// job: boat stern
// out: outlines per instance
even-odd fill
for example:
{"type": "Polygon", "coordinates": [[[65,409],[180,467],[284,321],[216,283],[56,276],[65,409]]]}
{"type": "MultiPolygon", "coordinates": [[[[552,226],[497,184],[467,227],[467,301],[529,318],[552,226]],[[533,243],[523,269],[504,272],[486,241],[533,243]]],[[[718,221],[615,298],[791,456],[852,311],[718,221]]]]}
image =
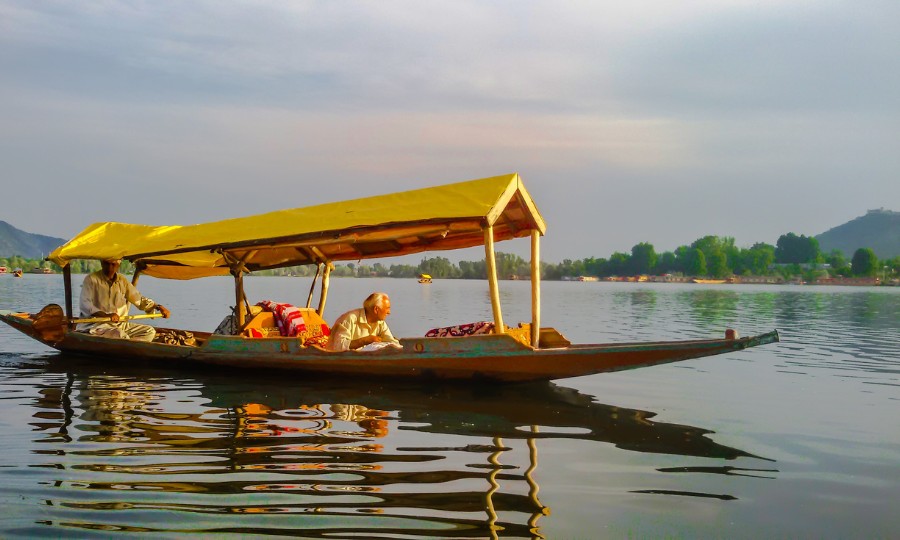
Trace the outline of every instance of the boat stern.
{"type": "Polygon", "coordinates": [[[18,312],[0,309],[0,320],[19,331],[39,341],[44,342],[34,327],[34,321],[29,313],[23,312],[18,312]]]}

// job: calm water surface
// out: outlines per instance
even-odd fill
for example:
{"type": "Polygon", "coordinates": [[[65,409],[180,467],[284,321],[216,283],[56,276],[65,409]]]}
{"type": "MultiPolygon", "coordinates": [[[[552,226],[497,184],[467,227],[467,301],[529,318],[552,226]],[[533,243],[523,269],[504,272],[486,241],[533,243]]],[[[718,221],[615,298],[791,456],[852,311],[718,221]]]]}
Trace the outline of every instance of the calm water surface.
{"type": "MultiPolygon", "coordinates": [[[[543,321],[578,343],[715,337],[731,326],[744,335],[779,329],[783,342],[733,354],[626,372],[507,387],[435,386],[309,379],[302,376],[200,371],[164,372],[122,358],[118,365],[60,355],[3,326],[0,334],[0,537],[106,537],[141,532],[146,537],[273,535],[312,538],[761,538],[889,538],[900,532],[900,289],[544,282],[543,321]]],[[[338,279],[329,294],[328,320],[359,304],[367,293],[381,289],[392,296],[391,326],[396,335],[420,335],[434,326],[491,318],[486,282],[338,279]]],[[[173,309],[168,326],[211,331],[230,308],[231,279],[179,283],[143,278],[141,291],[173,309]]],[[[28,275],[20,279],[0,275],[0,308],[36,311],[49,302],[63,303],[61,276],[28,275]]],[[[246,282],[251,301],[269,299],[305,305],[308,279],[250,277],[246,282]]],[[[501,283],[506,323],[530,320],[529,283],[501,283]]]]}

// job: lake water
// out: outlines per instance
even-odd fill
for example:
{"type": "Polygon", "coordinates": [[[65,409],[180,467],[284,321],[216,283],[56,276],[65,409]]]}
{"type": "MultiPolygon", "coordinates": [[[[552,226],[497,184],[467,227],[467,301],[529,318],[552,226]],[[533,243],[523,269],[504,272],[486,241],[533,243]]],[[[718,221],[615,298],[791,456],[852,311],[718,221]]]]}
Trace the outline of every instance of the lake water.
{"type": "MultiPolygon", "coordinates": [[[[201,371],[164,372],[122,360],[117,365],[63,356],[2,325],[0,344],[0,536],[85,538],[144,533],[142,537],[273,535],[330,538],[889,538],[900,530],[900,289],[607,283],[544,282],[542,324],[555,327],[575,343],[718,337],[731,327],[748,336],[778,328],[783,342],[732,354],[643,369],[535,384],[485,387],[307,379],[303,376],[201,371]]],[[[396,336],[421,335],[431,327],[492,318],[486,281],[437,280],[429,285],[394,279],[333,279],[326,316],[329,321],[376,289],[390,293],[393,313],[388,320],[396,336]]],[[[211,331],[234,303],[230,278],[173,282],[142,278],[140,290],[173,310],[168,326],[211,331]]],[[[20,279],[0,275],[0,308],[36,311],[49,302],[63,303],[62,276],[27,275],[20,279]]],[[[246,281],[249,298],[306,304],[308,279],[249,277],[246,281]]],[[[501,282],[506,324],[531,319],[528,282],[501,282]]]]}

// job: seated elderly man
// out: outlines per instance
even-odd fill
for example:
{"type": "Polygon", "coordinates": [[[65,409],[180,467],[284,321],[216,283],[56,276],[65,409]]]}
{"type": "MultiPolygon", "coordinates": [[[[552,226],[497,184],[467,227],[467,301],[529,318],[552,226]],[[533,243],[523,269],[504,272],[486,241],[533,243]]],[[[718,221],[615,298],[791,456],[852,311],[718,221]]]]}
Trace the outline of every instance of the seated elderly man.
{"type": "Polygon", "coordinates": [[[121,260],[101,260],[101,269],[86,276],[81,289],[80,302],[81,317],[87,318],[108,317],[109,321],[79,324],[76,330],[106,337],[150,341],[154,339],[156,332],[152,326],[127,322],[120,320],[128,315],[130,302],[147,313],[157,310],[162,313],[164,318],[168,318],[170,314],[168,309],[141,295],[125,276],[118,273],[121,260]]]}
{"type": "Polygon", "coordinates": [[[362,308],[349,311],[338,318],[332,327],[327,350],[338,351],[355,350],[372,343],[383,342],[390,343],[399,346],[399,342],[392,334],[385,321],[390,312],[391,305],[388,295],[379,292],[375,292],[365,299],[362,308]]]}

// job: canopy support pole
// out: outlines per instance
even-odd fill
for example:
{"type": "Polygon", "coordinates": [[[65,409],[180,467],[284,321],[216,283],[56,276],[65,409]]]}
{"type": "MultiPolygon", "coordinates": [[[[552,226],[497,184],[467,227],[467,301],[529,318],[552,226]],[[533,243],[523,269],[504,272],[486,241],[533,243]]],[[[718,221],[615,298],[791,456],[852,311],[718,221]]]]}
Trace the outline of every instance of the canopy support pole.
{"type": "Polygon", "coordinates": [[[239,260],[235,260],[233,256],[227,252],[222,253],[225,259],[229,264],[231,272],[235,279],[235,315],[238,328],[243,328],[249,309],[249,303],[246,298],[243,285],[243,274],[246,269],[245,264],[247,260],[256,254],[259,250],[251,250],[246,253],[239,260]]]}
{"type": "Polygon", "coordinates": [[[70,264],[65,264],[62,269],[63,271],[64,284],[65,300],[66,316],[69,320],[73,318],[73,308],[72,289],[71,268],[70,264]]]}
{"type": "Polygon", "coordinates": [[[310,308],[313,295],[316,283],[322,270],[322,263],[318,263],[316,273],[312,281],[310,288],[306,305],[306,308],[310,308]]]}
{"type": "Polygon", "coordinates": [[[320,317],[324,317],[324,312],[328,289],[330,282],[330,275],[333,265],[330,261],[326,261],[322,278],[320,299],[317,312],[320,317]]]}
{"type": "Polygon", "coordinates": [[[541,310],[540,281],[541,277],[540,268],[540,232],[537,230],[532,230],[531,235],[531,281],[532,303],[532,323],[531,328],[532,334],[531,339],[532,345],[535,349],[540,347],[540,314],[541,310]]]}
{"type": "Polygon", "coordinates": [[[243,272],[240,268],[236,269],[234,274],[235,280],[235,312],[237,319],[237,327],[242,328],[244,327],[247,311],[244,302],[243,279],[243,272]]]}
{"type": "Polygon", "coordinates": [[[140,276],[142,272],[141,268],[136,268],[132,278],[132,286],[136,287],[140,276]]]}
{"type": "Polygon", "coordinates": [[[489,225],[484,230],[484,240],[486,259],[486,268],[488,276],[491,300],[495,326],[494,333],[501,334],[505,334],[505,327],[503,323],[499,294],[499,289],[494,248],[493,226],[489,225]]]}

